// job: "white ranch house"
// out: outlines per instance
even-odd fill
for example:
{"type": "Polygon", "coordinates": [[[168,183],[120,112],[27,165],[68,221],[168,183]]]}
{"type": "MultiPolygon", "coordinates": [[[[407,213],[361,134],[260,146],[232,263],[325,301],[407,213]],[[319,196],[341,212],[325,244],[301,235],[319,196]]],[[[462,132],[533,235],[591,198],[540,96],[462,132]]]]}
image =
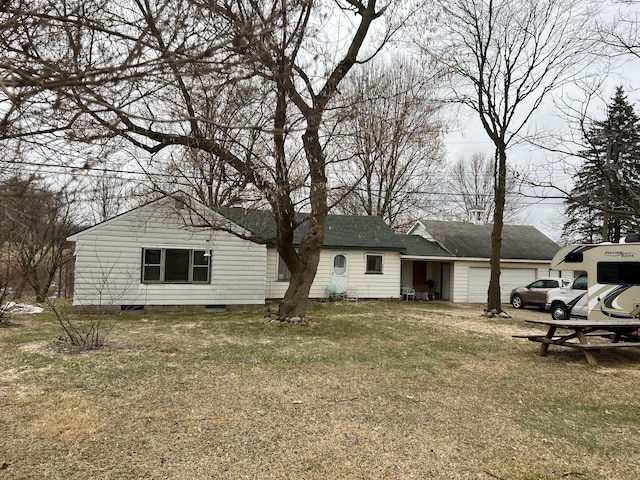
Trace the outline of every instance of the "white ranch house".
{"type": "MultiPolygon", "coordinates": [[[[78,310],[115,309],[137,309],[144,310],[183,309],[200,310],[257,306],[282,298],[288,285],[288,273],[273,244],[256,243],[250,238],[268,238],[273,232],[273,217],[267,212],[226,209],[213,211],[191,200],[190,208],[183,202],[167,196],[81,231],[68,238],[75,243],[74,307],[78,310]],[[215,229],[202,226],[213,223],[215,229]]],[[[426,298],[429,283],[434,297],[457,302],[485,302],[488,282],[488,258],[483,251],[468,252],[455,245],[447,228],[457,225],[454,235],[470,236],[476,246],[485,243],[490,226],[458,222],[416,222],[409,235],[395,234],[379,217],[339,215],[329,215],[317,274],[310,293],[311,298],[326,298],[329,285],[338,291],[355,290],[359,299],[400,299],[402,286],[414,286],[418,298],[426,298]]],[[[549,276],[550,261],[559,247],[532,227],[506,226],[502,249],[508,255],[503,262],[503,298],[507,300],[511,287],[524,285],[539,276],[549,276]],[[506,233],[513,228],[518,240],[526,239],[526,244],[510,248],[511,236],[506,233]]],[[[303,223],[294,242],[298,241],[305,228],[303,223]]]]}

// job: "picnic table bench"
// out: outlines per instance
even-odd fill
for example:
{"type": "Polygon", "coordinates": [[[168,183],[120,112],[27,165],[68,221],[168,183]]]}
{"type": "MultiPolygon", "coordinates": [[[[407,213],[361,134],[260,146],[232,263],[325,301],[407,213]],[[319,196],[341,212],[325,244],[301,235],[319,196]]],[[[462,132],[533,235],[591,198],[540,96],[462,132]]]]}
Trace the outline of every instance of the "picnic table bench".
{"type": "Polygon", "coordinates": [[[597,365],[597,360],[594,354],[594,350],[616,349],[630,347],[640,348],[640,337],[632,332],[640,330],[640,320],[617,320],[597,321],[581,319],[557,320],[550,319],[546,320],[525,320],[526,323],[543,325],[549,327],[545,335],[537,334],[514,335],[513,338],[526,338],[530,341],[541,343],[539,350],[539,356],[545,356],[550,345],[558,345],[583,350],[588,363],[592,365],[597,365]],[[567,330],[567,333],[556,333],[558,329],[567,330]],[[589,342],[590,338],[597,338],[597,342],[589,342]],[[607,339],[611,341],[603,341],[607,339]]]}

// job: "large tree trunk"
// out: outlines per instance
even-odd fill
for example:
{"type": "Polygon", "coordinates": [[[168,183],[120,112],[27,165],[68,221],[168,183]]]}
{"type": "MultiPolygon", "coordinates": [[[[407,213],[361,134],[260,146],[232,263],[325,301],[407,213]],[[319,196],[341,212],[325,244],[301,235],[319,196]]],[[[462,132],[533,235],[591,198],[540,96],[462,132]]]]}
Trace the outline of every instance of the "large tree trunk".
{"type": "Polygon", "coordinates": [[[487,310],[500,312],[502,311],[500,293],[500,277],[501,271],[500,267],[502,235],[506,194],[506,146],[502,145],[497,148],[496,153],[496,173],[495,196],[495,205],[493,227],[491,238],[491,256],[490,261],[491,273],[488,294],[487,310]]]}
{"type": "Polygon", "coordinates": [[[279,314],[280,318],[304,317],[308,301],[310,290],[316,274],[322,248],[328,211],[327,204],[327,183],[324,154],[318,136],[321,115],[315,115],[307,119],[308,123],[307,129],[302,138],[309,167],[310,175],[310,191],[309,195],[311,211],[308,223],[308,229],[301,242],[298,252],[294,250],[292,244],[293,230],[288,231],[284,229],[278,232],[278,250],[291,272],[291,277],[288,289],[279,307],[279,314]]]}
{"type": "Polygon", "coordinates": [[[322,221],[311,227],[301,244],[299,253],[297,254],[299,268],[292,272],[289,286],[282,301],[279,306],[279,310],[278,314],[281,319],[305,316],[310,290],[316,274],[322,246],[322,239],[318,246],[318,240],[324,236],[324,219],[322,221]]]}

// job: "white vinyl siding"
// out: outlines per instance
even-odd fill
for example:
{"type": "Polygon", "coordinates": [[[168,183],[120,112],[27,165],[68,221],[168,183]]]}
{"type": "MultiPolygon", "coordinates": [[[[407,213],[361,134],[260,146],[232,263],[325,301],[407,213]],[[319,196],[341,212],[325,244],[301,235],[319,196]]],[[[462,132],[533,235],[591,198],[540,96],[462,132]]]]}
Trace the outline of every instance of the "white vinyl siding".
{"type": "MultiPolygon", "coordinates": [[[[378,298],[382,299],[399,298],[400,294],[400,253],[391,251],[378,252],[374,251],[350,250],[332,250],[324,249],[321,253],[317,273],[310,291],[310,298],[325,298],[326,290],[331,281],[331,272],[333,259],[336,254],[347,254],[348,288],[357,288],[359,298],[378,298]],[[366,274],[366,255],[383,255],[383,274],[366,274]]],[[[283,298],[288,286],[288,282],[277,281],[277,251],[272,248],[267,251],[267,298],[274,299],[283,298]]]]}
{"type": "Polygon", "coordinates": [[[351,251],[349,258],[350,261],[349,288],[357,288],[359,298],[377,298],[381,299],[394,298],[400,298],[400,293],[401,261],[399,252],[351,251]],[[374,274],[366,273],[366,263],[367,255],[374,255],[378,254],[383,256],[382,265],[383,270],[381,274],[374,274]]]}
{"type": "Polygon", "coordinates": [[[488,294],[488,289],[490,278],[490,268],[485,268],[473,267],[469,268],[467,292],[467,301],[472,302],[487,302],[488,294]]]}
{"type": "Polygon", "coordinates": [[[76,241],[75,252],[76,259],[74,305],[199,305],[264,304],[265,278],[266,248],[225,232],[186,228],[184,222],[172,207],[173,201],[150,204],[113,219],[74,236],[76,241]],[[142,283],[142,248],[153,249],[177,249],[198,250],[211,249],[210,281],[203,283],[142,283]]]}

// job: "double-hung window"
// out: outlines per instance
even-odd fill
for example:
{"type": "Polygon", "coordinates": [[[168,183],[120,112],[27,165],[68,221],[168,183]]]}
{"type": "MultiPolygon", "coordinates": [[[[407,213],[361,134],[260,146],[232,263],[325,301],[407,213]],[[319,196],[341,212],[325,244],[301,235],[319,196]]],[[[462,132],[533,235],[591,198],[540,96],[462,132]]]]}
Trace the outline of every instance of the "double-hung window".
{"type": "Polygon", "coordinates": [[[142,283],[209,283],[210,279],[210,256],[205,255],[205,250],[199,250],[164,248],[144,248],[142,254],[142,283]]]}

